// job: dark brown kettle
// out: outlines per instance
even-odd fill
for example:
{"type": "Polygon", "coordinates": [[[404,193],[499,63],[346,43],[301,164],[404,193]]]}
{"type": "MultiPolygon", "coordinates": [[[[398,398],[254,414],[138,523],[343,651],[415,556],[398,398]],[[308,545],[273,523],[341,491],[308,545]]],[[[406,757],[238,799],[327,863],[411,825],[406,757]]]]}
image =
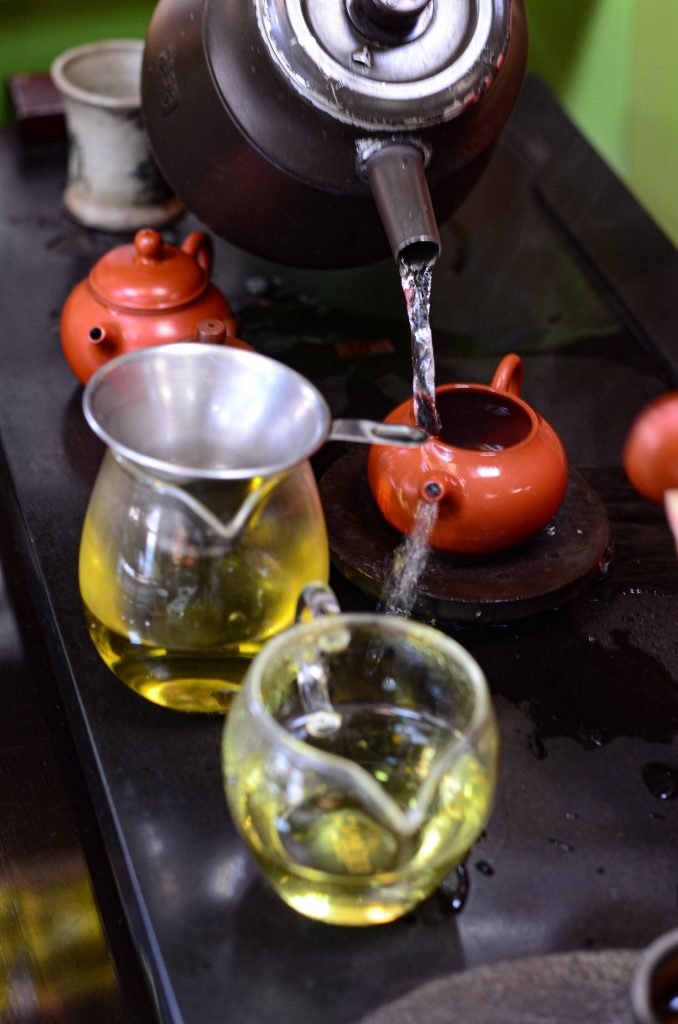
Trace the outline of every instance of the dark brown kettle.
{"type": "Polygon", "coordinates": [[[209,228],[237,246],[274,261],[300,266],[331,267],[355,265],[418,246],[424,257],[439,249],[437,226],[453,212],[480,175],[517,98],[526,66],[527,28],[523,0],[159,0],[148,29],[142,77],[142,101],[147,130],[156,159],[175,192],[209,228]]]}

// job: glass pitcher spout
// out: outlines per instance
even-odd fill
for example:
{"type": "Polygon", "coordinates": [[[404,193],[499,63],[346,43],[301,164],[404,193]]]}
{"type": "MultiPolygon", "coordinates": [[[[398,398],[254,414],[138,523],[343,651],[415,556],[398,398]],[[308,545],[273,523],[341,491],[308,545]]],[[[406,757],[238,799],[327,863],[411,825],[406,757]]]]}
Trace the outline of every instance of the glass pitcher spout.
{"type": "Polygon", "coordinates": [[[477,737],[471,734],[450,741],[435,757],[416,794],[407,798],[407,806],[403,806],[387,789],[388,781],[382,782],[367,769],[350,758],[309,746],[306,753],[309,762],[316,765],[319,773],[331,774],[338,789],[350,797],[357,807],[379,822],[393,834],[404,839],[418,835],[431,815],[439,798],[441,785],[446,785],[450,789],[450,779],[455,777],[455,764],[462,761],[472,750],[477,737]]]}
{"type": "MultiPolygon", "coordinates": [[[[312,581],[301,590],[296,617],[297,624],[309,626],[308,634],[300,639],[291,668],[295,675],[304,731],[289,730],[280,736],[280,742],[290,746],[292,754],[302,740],[305,756],[315,766],[318,776],[332,777],[334,787],[390,832],[404,840],[419,833],[433,813],[443,787],[448,802],[464,772],[459,768],[478,742],[483,717],[472,718],[462,732],[446,730],[435,712],[422,713],[403,706],[397,718],[385,704],[377,711],[383,720],[378,729],[356,714],[355,700],[344,700],[336,677],[351,665],[350,648],[355,636],[331,587],[321,581],[312,581]],[[406,787],[389,771],[388,764],[409,743],[410,752],[424,750],[406,787]],[[393,729],[393,748],[382,769],[374,771],[375,750],[384,743],[379,734],[393,729]],[[362,731],[363,747],[376,746],[363,765],[351,746],[351,735],[362,731]],[[345,749],[351,749],[351,756],[345,756],[345,749]]],[[[359,666],[361,684],[391,696],[395,688],[392,640],[387,632],[372,634],[361,650],[359,666]]],[[[421,627],[412,622],[408,627],[414,639],[421,627]]]]}
{"type": "MultiPolygon", "coordinates": [[[[229,481],[228,488],[236,509],[228,518],[223,519],[219,516],[194,494],[178,484],[152,475],[118,453],[113,452],[113,457],[123,469],[139,482],[151,488],[159,497],[173,499],[192,513],[217,537],[227,545],[232,544],[242,533],[257,508],[279,483],[285,474],[277,474],[268,477],[256,476],[239,481],[240,487],[236,489],[236,481],[229,481]]],[[[223,483],[220,488],[222,496],[225,489],[223,483]]]]}

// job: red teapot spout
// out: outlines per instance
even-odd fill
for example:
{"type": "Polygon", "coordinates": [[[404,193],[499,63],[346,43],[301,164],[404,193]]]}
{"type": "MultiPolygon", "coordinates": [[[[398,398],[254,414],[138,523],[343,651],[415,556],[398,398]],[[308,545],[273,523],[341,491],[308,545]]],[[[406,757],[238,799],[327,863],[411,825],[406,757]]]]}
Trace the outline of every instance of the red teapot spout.
{"type": "Polygon", "coordinates": [[[93,345],[100,346],[105,346],[110,349],[120,350],[121,340],[120,333],[114,324],[99,323],[91,327],[87,334],[87,338],[93,345]]]}

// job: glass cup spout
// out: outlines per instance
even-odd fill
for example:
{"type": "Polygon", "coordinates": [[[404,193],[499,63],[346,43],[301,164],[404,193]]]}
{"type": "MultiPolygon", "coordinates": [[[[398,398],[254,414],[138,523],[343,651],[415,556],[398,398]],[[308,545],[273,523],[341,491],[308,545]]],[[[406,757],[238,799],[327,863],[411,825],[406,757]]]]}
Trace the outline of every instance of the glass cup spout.
{"type": "Polygon", "coordinates": [[[168,500],[182,507],[206,528],[216,540],[223,542],[224,550],[228,549],[244,530],[259,505],[268,497],[281,481],[284,474],[275,474],[265,477],[255,475],[209,487],[201,486],[194,481],[188,481],[184,486],[152,475],[116,452],[112,452],[112,457],[128,475],[157,496],[158,500],[168,500]],[[202,499],[190,487],[196,488],[202,492],[202,499]]]}
{"type": "MultiPolygon", "coordinates": [[[[311,737],[328,737],[342,728],[342,714],[331,702],[330,692],[331,670],[328,657],[345,653],[351,641],[351,631],[338,620],[333,623],[331,617],[340,615],[340,607],[332,588],[321,582],[312,582],[302,589],[298,606],[297,621],[329,620],[330,629],[304,647],[297,679],[300,699],[307,714],[306,729],[311,737]]],[[[402,806],[370,772],[359,764],[341,757],[345,788],[351,791],[357,801],[366,805],[374,816],[397,835],[406,838],[420,830],[435,797],[441,778],[452,762],[464,752],[471,742],[465,734],[460,738],[452,736],[446,746],[437,751],[435,760],[415,796],[409,795],[406,806],[402,806]]],[[[375,635],[366,652],[364,670],[368,677],[381,672],[381,662],[389,643],[375,635]]]]}

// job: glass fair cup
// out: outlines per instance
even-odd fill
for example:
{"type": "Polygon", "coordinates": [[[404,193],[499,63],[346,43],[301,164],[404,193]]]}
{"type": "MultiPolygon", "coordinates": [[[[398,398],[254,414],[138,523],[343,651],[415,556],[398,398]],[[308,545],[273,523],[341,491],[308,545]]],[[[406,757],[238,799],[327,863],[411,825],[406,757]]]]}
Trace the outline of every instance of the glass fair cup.
{"type": "Polygon", "coordinates": [[[311,592],[311,611],[331,612],[299,623],[268,642],[252,663],[224,727],[223,768],[226,794],[233,820],[269,882],[286,903],[304,915],[330,923],[357,926],[384,923],[400,917],[434,891],[448,873],[460,863],[487,823],[496,786],[498,735],[488,687],[480,667],[458,643],[428,625],[381,614],[341,614],[326,587],[311,592]]]}

